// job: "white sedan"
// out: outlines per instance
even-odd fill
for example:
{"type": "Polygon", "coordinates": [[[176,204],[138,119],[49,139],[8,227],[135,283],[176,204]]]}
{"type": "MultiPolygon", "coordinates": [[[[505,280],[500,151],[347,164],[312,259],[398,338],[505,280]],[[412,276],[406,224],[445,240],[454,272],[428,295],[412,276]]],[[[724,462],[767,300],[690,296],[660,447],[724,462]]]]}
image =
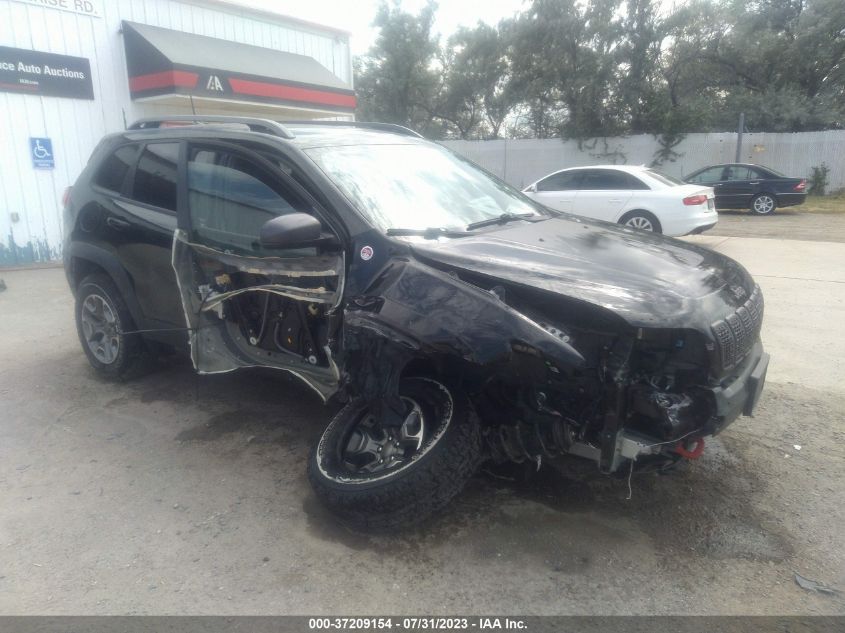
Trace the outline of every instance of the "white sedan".
{"type": "Polygon", "coordinates": [[[619,223],[633,228],[674,236],[700,233],[713,227],[718,219],[715,207],[714,190],[710,187],[688,184],[647,167],[619,165],[602,165],[564,169],[546,176],[522,190],[528,197],[550,208],[610,222],[619,223]]]}

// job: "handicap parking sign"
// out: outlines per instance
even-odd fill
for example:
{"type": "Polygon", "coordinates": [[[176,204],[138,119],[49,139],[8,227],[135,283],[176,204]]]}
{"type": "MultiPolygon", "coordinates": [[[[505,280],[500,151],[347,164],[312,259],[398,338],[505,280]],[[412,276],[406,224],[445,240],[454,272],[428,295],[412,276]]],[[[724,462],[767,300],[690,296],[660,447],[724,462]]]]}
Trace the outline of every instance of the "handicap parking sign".
{"type": "Polygon", "coordinates": [[[30,137],[30,150],[33,167],[39,169],[51,169],[55,167],[54,155],[53,154],[52,143],[50,138],[40,138],[30,137]]]}

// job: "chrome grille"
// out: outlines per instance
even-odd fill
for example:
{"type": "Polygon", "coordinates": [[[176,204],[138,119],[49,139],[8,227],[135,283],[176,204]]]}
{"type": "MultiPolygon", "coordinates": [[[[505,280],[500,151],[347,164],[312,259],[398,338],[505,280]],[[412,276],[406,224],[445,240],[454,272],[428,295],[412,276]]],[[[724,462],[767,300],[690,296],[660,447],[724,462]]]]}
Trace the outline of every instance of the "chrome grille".
{"type": "Polygon", "coordinates": [[[722,370],[730,370],[743,360],[759,337],[764,309],[763,297],[759,285],[755,287],[747,301],[732,314],[724,319],[712,324],[711,328],[718,346],[722,370]]]}

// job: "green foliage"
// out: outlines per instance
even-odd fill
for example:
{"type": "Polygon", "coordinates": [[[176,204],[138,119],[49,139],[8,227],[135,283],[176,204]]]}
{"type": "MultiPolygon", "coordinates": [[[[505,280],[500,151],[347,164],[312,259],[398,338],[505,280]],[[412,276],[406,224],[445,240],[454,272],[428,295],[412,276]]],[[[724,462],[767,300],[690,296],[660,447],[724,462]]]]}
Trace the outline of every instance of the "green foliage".
{"type": "Polygon", "coordinates": [[[808,195],[821,196],[825,195],[827,186],[829,183],[829,167],[823,162],[821,165],[812,167],[812,174],[809,180],[808,195]]]}
{"type": "Polygon", "coordinates": [[[432,101],[437,89],[437,76],[432,67],[433,61],[439,50],[438,42],[431,32],[436,6],[432,1],[416,17],[401,10],[398,0],[394,0],[393,4],[382,3],[378,10],[373,25],[381,29],[375,45],[368,55],[355,61],[356,87],[360,103],[358,113],[360,119],[396,123],[427,132],[432,121],[426,106],[432,101]]]}
{"type": "Polygon", "coordinates": [[[662,146],[653,159],[656,165],[676,159],[674,149],[686,133],[734,129],[739,112],[745,112],[747,128],[754,131],[803,131],[842,128],[845,123],[845,3],[841,0],[693,0],[661,14],[662,0],[527,0],[521,13],[495,27],[483,24],[460,30],[442,44],[432,33],[436,5],[430,3],[417,15],[408,14],[395,2],[380,7],[374,23],[381,30],[376,44],[366,56],[356,60],[356,83],[359,95],[359,117],[405,124],[434,137],[495,138],[502,136],[587,138],[644,133],[656,134],[662,146]]]}

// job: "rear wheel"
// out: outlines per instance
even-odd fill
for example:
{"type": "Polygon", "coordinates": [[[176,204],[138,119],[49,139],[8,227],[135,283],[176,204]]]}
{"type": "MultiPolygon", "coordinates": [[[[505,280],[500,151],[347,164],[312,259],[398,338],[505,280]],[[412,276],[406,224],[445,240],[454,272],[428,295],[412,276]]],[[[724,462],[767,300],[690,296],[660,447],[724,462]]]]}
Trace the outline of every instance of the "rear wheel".
{"type": "Polygon", "coordinates": [[[640,210],[637,210],[626,213],[619,221],[619,223],[632,228],[649,232],[662,233],[662,228],[658,219],[651,212],[640,210]]]}
{"type": "Polygon", "coordinates": [[[92,367],[101,375],[111,378],[121,378],[126,376],[138,367],[143,356],[143,346],[138,334],[128,335],[123,332],[134,330],[135,326],[130,314],[118,290],[109,277],[101,274],[95,274],[84,278],[77,289],[75,311],[77,330],[82,347],[92,367]]]}
{"type": "Polygon", "coordinates": [[[772,194],[764,193],[763,194],[756,195],[752,201],[750,209],[753,214],[758,215],[768,215],[774,213],[777,207],[777,202],[772,194]]]}
{"type": "Polygon", "coordinates": [[[422,377],[404,379],[400,384],[400,396],[406,408],[401,424],[393,427],[384,425],[365,402],[353,401],[341,410],[325,430],[309,460],[308,477],[317,495],[325,505],[345,523],[358,528],[381,529],[404,526],[419,522],[447,504],[464,486],[474,473],[480,461],[481,441],[477,418],[467,398],[458,391],[437,380],[422,377]]]}

